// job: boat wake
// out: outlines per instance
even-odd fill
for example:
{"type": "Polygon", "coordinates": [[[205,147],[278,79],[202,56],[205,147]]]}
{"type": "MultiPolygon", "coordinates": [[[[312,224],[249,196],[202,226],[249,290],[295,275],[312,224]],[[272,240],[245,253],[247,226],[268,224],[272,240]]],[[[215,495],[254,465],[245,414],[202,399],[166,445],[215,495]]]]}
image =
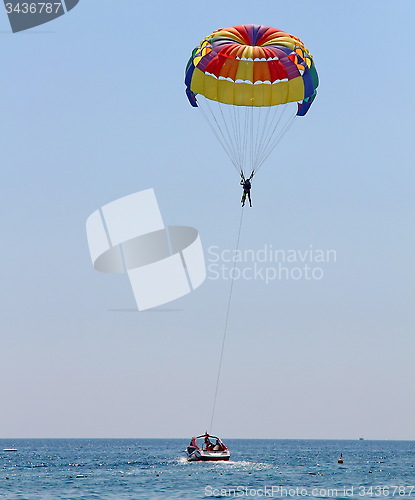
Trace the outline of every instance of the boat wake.
{"type": "MultiPolygon", "coordinates": [[[[236,460],[231,460],[227,461],[215,461],[203,462],[203,465],[199,465],[197,466],[208,467],[214,469],[232,470],[251,471],[274,469],[276,468],[276,466],[268,463],[248,461],[242,460],[238,461],[236,460]]],[[[175,462],[181,465],[194,466],[194,462],[190,461],[185,457],[181,456],[176,458],[175,462]]]]}

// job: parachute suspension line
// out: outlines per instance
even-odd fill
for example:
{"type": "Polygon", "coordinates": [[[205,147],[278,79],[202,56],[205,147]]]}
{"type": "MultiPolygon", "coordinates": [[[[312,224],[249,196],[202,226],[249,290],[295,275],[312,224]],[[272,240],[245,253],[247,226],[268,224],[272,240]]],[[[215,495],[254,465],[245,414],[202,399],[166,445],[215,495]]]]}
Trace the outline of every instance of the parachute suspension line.
{"type": "Polygon", "coordinates": [[[232,127],[234,140],[235,140],[235,150],[236,150],[238,154],[237,161],[238,166],[240,167],[241,163],[240,148],[240,144],[239,133],[238,122],[236,114],[234,107],[231,107],[229,111],[230,119],[232,127]]]}
{"type": "Polygon", "coordinates": [[[256,171],[262,162],[261,159],[264,153],[267,149],[269,142],[273,140],[273,135],[275,134],[283,115],[282,114],[281,109],[283,112],[285,108],[282,104],[281,106],[267,107],[266,113],[265,120],[261,128],[262,132],[260,142],[257,149],[254,164],[254,171],[256,171]]]}
{"type": "Polygon", "coordinates": [[[248,122],[247,115],[247,110],[245,106],[244,108],[242,108],[244,117],[243,115],[244,120],[243,121],[243,131],[242,154],[243,162],[241,166],[241,170],[245,173],[246,161],[246,156],[248,133],[247,126],[248,122]]]}
{"type": "Polygon", "coordinates": [[[249,114],[250,107],[246,106],[245,108],[244,133],[244,149],[243,153],[244,163],[243,167],[244,171],[248,166],[247,164],[249,160],[248,156],[249,152],[250,144],[250,112],[249,114]]]}
{"type": "MultiPolygon", "coordinates": [[[[258,122],[257,126],[255,142],[255,146],[253,154],[253,158],[257,158],[256,157],[258,153],[259,141],[259,133],[261,126],[261,118],[263,113],[262,112],[262,108],[260,108],[258,112],[258,122]]],[[[252,167],[254,167],[254,159],[253,162],[252,167]]]]}
{"type": "MultiPolygon", "coordinates": [[[[236,168],[237,168],[231,154],[226,146],[223,141],[221,136],[217,131],[203,108],[199,103],[198,107],[203,115],[205,119],[212,131],[215,136],[221,145],[227,155],[235,167],[236,168]]],[[[217,119],[213,118],[216,123],[217,123],[217,119]]],[[[220,128],[219,126],[218,124],[218,128],[220,128]]]]}
{"type": "MultiPolygon", "coordinates": [[[[217,377],[214,398],[211,417],[209,432],[213,431],[212,430],[215,413],[218,391],[221,373],[225,344],[227,332],[229,316],[232,296],[234,283],[234,279],[231,279],[226,315],[223,337],[222,342],[220,358],[217,377]]],[[[242,225],[244,209],[242,207],[241,213],[238,232],[235,253],[236,254],[239,248],[240,237],[242,225]]],[[[234,259],[234,263],[232,272],[231,276],[235,275],[233,274],[236,267],[236,259],[234,259]]]]}
{"type": "Polygon", "coordinates": [[[255,152],[257,147],[258,133],[258,129],[259,121],[256,125],[254,106],[251,106],[251,118],[252,116],[251,123],[251,127],[252,131],[251,138],[251,163],[250,167],[252,172],[254,170],[255,152]]]}
{"type": "Polygon", "coordinates": [[[291,127],[295,120],[296,115],[291,115],[283,126],[281,128],[280,123],[283,118],[287,108],[287,104],[286,104],[279,117],[277,121],[277,116],[276,114],[273,121],[275,124],[273,128],[270,133],[266,143],[262,149],[260,154],[257,159],[256,165],[255,166],[257,171],[267,159],[275,148],[279,143],[291,127]],[[277,133],[276,134],[277,129],[282,129],[277,133]]]}
{"type": "Polygon", "coordinates": [[[204,98],[199,100],[199,108],[211,129],[236,170],[246,179],[256,172],[268,158],[274,149],[292,126],[296,115],[291,114],[291,106],[295,103],[287,103],[275,106],[233,106],[204,98]]]}
{"type": "MultiPolygon", "coordinates": [[[[278,134],[275,134],[278,128],[280,123],[283,118],[286,111],[289,107],[288,98],[288,88],[287,86],[285,103],[282,108],[279,118],[277,120],[277,109],[273,120],[275,123],[274,127],[269,135],[268,139],[265,145],[261,150],[257,163],[256,170],[260,168],[280,141],[291,127],[294,121],[296,115],[293,116],[278,134]]],[[[280,108],[277,105],[276,108],[280,108]]]]}
{"type": "Polygon", "coordinates": [[[235,148],[237,152],[238,156],[238,165],[240,170],[243,171],[243,156],[242,149],[243,141],[241,128],[240,111],[240,107],[236,106],[230,106],[230,114],[234,121],[235,127],[235,136],[234,134],[235,142],[235,148]]]}
{"type": "Polygon", "coordinates": [[[296,119],[296,115],[293,115],[290,120],[285,126],[281,133],[277,136],[266,154],[264,154],[256,170],[257,171],[259,170],[268,158],[272,152],[279,143],[290,129],[294,123],[296,119]]]}
{"type": "Polygon", "coordinates": [[[222,132],[219,134],[217,130],[213,125],[207,114],[203,108],[200,104],[199,100],[199,105],[198,107],[202,113],[205,119],[209,126],[221,145],[227,155],[238,172],[239,170],[237,164],[232,156],[232,153],[226,145],[223,140],[224,136],[220,126],[218,122],[212,112],[209,106],[207,106],[212,116],[213,120],[217,125],[218,129],[222,132]]]}
{"type": "MultiPolygon", "coordinates": [[[[261,134],[258,142],[257,139],[257,146],[255,152],[255,160],[252,166],[252,170],[255,172],[258,164],[258,159],[260,155],[263,148],[263,145],[266,139],[266,136],[269,130],[268,124],[271,113],[271,107],[267,107],[265,118],[264,122],[262,126],[261,125],[262,108],[259,108],[259,117],[257,129],[257,137],[261,129],[261,134]]],[[[272,124],[272,118],[270,122],[272,124]]]]}
{"type": "Polygon", "coordinates": [[[220,102],[216,102],[221,115],[227,134],[230,147],[231,150],[232,148],[232,153],[234,158],[237,158],[236,153],[237,149],[235,147],[234,141],[232,140],[232,136],[230,132],[228,127],[227,120],[224,114],[224,104],[223,106],[220,102]]]}
{"type": "Polygon", "coordinates": [[[273,141],[270,145],[267,152],[264,152],[264,162],[267,159],[273,150],[278,144],[290,129],[295,121],[296,119],[296,115],[292,115],[289,120],[279,134],[275,137],[273,141]]]}
{"type": "MultiPolygon", "coordinates": [[[[249,112],[250,108],[246,106],[245,111],[245,134],[246,132],[245,139],[246,139],[245,144],[245,163],[244,167],[246,171],[248,168],[250,148],[250,114],[249,112]]],[[[249,177],[248,173],[247,174],[249,177]]]]}
{"type": "Polygon", "coordinates": [[[251,119],[250,128],[251,145],[250,143],[250,152],[251,156],[250,161],[250,168],[251,172],[253,172],[254,164],[254,143],[255,145],[254,138],[254,109],[252,105],[250,108],[251,119]]]}
{"type": "MultiPolygon", "coordinates": [[[[270,144],[275,140],[275,135],[281,121],[284,115],[287,108],[287,103],[282,107],[281,112],[278,117],[278,110],[280,109],[276,109],[273,117],[270,124],[270,128],[271,129],[267,130],[268,134],[265,141],[261,148],[260,153],[257,159],[256,170],[263,162],[263,158],[268,156],[266,153],[268,150],[270,144]]],[[[276,136],[278,138],[281,132],[276,136]]]]}
{"type": "Polygon", "coordinates": [[[239,144],[238,151],[240,155],[240,168],[241,172],[244,172],[244,165],[245,161],[244,152],[246,143],[245,130],[244,111],[243,107],[237,106],[236,111],[237,121],[239,125],[238,130],[239,134],[238,135],[238,142],[239,144]]]}

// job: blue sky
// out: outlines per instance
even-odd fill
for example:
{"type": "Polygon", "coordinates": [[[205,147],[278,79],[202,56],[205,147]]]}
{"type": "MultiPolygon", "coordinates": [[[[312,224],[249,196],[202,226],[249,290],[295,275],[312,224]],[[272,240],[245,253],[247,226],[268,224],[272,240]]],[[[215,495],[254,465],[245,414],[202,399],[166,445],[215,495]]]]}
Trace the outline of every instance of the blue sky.
{"type": "Polygon", "coordinates": [[[1,269],[1,433],[2,437],[186,437],[205,430],[209,423],[230,281],[208,279],[197,291],[157,310],[137,313],[126,276],[98,274],[91,266],[85,234],[85,220],[97,208],[120,197],[154,187],[166,225],[191,225],[199,230],[207,256],[209,248],[234,249],[240,212],[239,177],[197,111],[188,105],[183,86],[184,68],[194,46],[214,29],[244,23],[268,24],[300,37],[313,54],[320,79],[319,93],[308,115],[298,120],[253,181],[254,208],[245,211],[240,245],[242,249],[335,249],[337,262],[324,264],[322,280],[237,280],[235,284],[214,431],[225,437],[415,439],[414,357],[414,197],[412,99],[415,72],[412,64],[414,1],[394,3],[355,0],[330,2],[233,1],[202,4],[182,1],[160,4],[152,2],[87,0],[57,20],[30,31],[12,35],[5,12],[0,13],[0,55],[2,67],[1,269]]]}

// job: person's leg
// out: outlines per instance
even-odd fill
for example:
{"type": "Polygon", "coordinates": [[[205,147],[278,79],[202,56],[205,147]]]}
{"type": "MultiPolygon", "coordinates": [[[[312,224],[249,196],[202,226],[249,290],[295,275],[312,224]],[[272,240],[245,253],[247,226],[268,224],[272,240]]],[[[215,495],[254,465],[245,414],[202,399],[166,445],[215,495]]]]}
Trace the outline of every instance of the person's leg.
{"type": "Polygon", "coordinates": [[[250,192],[249,190],[247,194],[248,194],[249,204],[250,202],[250,207],[252,207],[251,196],[250,197],[250,192]]]}
{"type": "Polygon", "coordinates": [[[244,190],[241,201],[242,202],[242,206],[244,206],[246,197],[246,193],[244,190]]]}

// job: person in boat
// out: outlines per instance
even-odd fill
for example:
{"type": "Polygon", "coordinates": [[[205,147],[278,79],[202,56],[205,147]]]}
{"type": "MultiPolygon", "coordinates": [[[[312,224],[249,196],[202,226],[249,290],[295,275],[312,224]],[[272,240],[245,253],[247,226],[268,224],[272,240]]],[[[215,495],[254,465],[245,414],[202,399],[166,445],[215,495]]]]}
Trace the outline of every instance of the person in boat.
{"type": "Polygon", "coordinates": [[[210,451],[212,451],[214,447],[214,446],[210,440],[207,434],[204,440],[205,446],[205,450],[210,451]]]}
{"type": "Polygon", "coordinates": [[[242,205],[242,207],[244,207],[246,198],[247,196],[248,198],[250,206],[251,208],[252,206],[250,191],[252,186],[251,185],[251,181],[253,177],[254,173],[255,172],[252,172],[250,177],[247,179],[244,178],[243,174],[241,174],[242,180],[241,178],[240,184],[243,188],[243,193],[241,201],[242,205]]]}
{"type": "Polygon", "coordinates": [[[223,449],[222,445],[219,440],[220,439],[216,439],[216,442],[213,448],[213,451],[222,451],[223,449]]]}

